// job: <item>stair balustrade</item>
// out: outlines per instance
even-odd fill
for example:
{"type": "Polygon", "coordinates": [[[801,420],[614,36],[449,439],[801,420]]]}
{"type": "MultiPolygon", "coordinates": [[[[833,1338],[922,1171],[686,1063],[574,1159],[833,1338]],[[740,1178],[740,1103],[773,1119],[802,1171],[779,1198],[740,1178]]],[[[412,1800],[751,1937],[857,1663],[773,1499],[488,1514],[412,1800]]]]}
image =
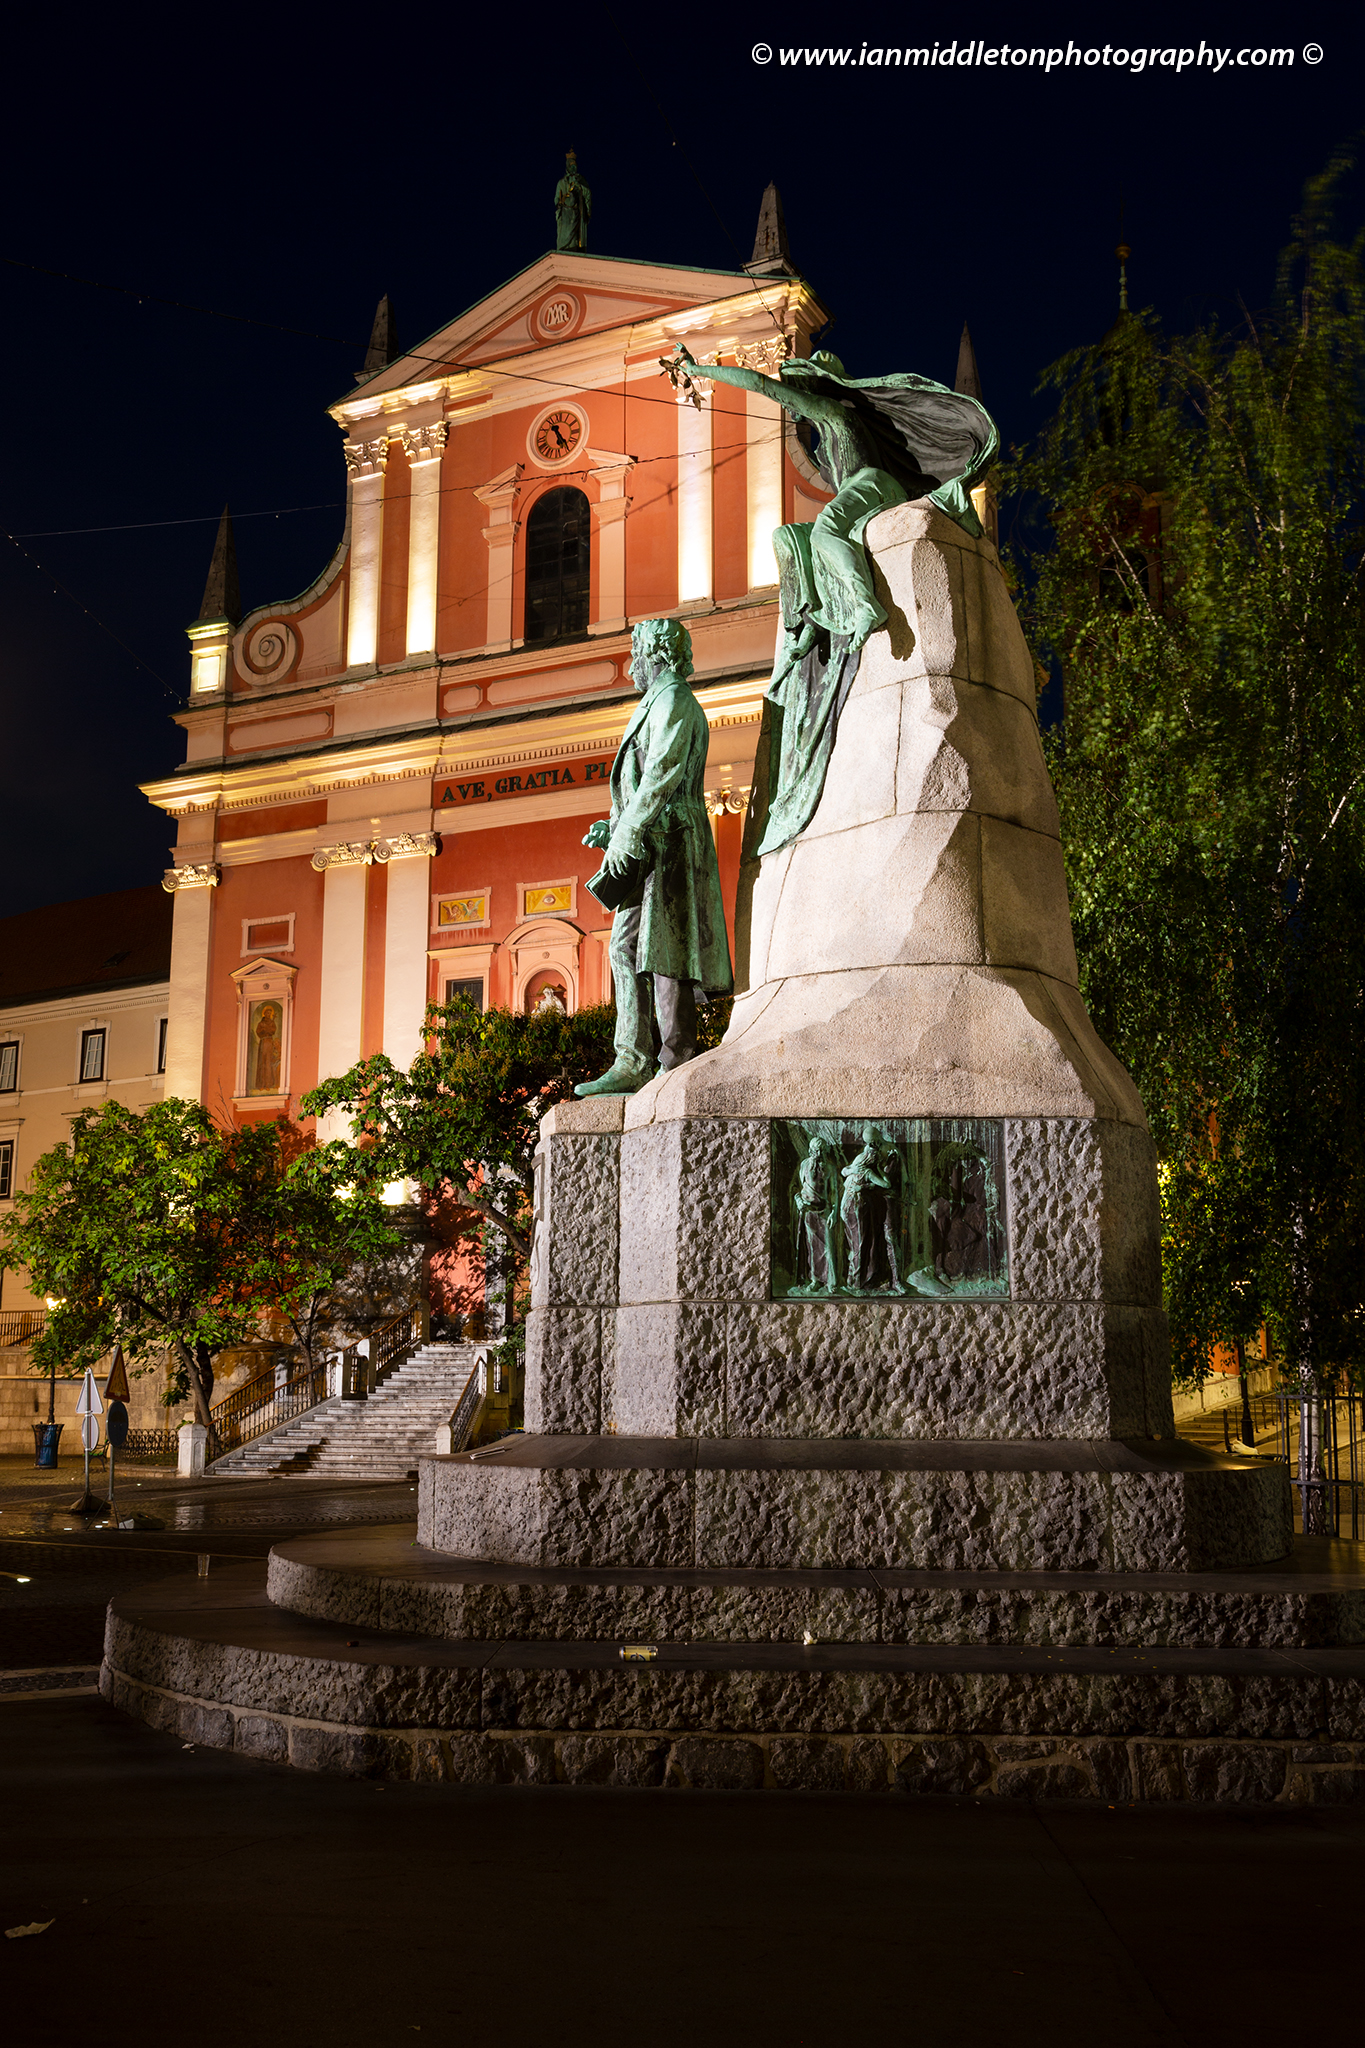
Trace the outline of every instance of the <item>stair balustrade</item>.
{"type": "Polygon", "coordinates": [[[328,1367],[323,1363],[297,1372],[277,1386],[271,1376],[252,1381],[211,1407],[205,1461],[212,1462],[316,1405],[327,1396],[328,1367]]]}
{"type": "Polygon", "coordinates": [[[510,1373],[497,1351],[490,1348],[477,1354],[471,1372],[449,1422],[438,1431],[438,1450],[449,1455],[468,1449],[476,1442],[501,1436],[508,1431],[511,1387],[510,1373]]]}
{"type": "Polygon", "coordinates": [[[416,1350],[429,1340],[431,1307],[425,1298],[418,1298],[408,1309],[374,1327],[368,1339],[368,1357],[354,1344],[341,1353],[340,1386],[341,1399],[366,1400],[416,1350]]]}
{"type": "Polygon", "coordinates": [[[47,1311],[39,1310],[0,1311],[0,1347],[28,1343],[42,1332],[47,1322],[47,1311]]]}
{"type": "Polygon", "coordinates": [[[376,1327],[370,1335],[370,1391],[375,1390],[410,1353],[428,1341],[430,1330],[430,1307],[427,1299],[419,1297],[407,1310],[376,1327]]]}

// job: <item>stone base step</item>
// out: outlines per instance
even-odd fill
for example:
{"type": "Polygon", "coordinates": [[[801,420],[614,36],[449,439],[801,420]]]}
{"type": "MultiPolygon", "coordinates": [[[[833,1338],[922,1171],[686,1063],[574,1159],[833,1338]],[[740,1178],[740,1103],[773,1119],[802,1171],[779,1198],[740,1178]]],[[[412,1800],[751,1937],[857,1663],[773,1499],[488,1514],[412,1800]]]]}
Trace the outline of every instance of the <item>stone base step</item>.
{"type": "Polygon", "coordinates": [[[268,1601],[263,1566],[253,1560],[200,1581],[178,1579],[116,1597],[110,1607],[100,1688],[114,1705],[183,1740],[313,1769],[376,1777],[472,1782],[843,1790],[1106,1801],[1224,1799],[1293,1803],[1365,1798],[1365,1649],[1181,1649],[659,1643],[653,1661],[623,1662],[617,1641],[453,1643],[301,1618],[268,1601]]]}
{"type": "Polygon", "coordinates": [[[267,1586],[273,1604],[301,1616],[450,1640],[668,1640],[676,1642],[801,1642],[965,1646],[1320,1647],[1365,1644],[1365,1546],[1299,1538],[1290,1557],[1277,1566],[1204,1573],[993,1573],[987,1572],[554,1569],[457,1561],[415,1545],[412,1524],[306,1536],[275,1545],[270,1554],[267,1586]]]}
{"type": "Polygon", "coordinates": [[[1179,1439],[988,1441],[525,1435],[479,1451],[421,1459],[418,1522],[422,1545],[450,1555],[518,1565],[694,1568],[1191,1571],[1271,1562],[1292,1548],[1293,1524],[1288,1469],[1272,1461],[1217,1454],[1179,1439]]]}

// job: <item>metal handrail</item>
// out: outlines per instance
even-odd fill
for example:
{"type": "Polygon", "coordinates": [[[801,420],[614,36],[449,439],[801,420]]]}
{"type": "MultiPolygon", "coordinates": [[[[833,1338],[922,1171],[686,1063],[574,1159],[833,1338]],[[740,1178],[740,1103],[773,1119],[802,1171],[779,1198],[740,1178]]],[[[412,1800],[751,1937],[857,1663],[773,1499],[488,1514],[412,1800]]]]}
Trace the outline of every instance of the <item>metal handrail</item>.
{"type": "Polygon", "coordinates": [[[32,1310],[0,1311],[0,1347],[25,1343],[42,1332],[48,1320],[47,1310],[32,1310]]]}
{"type": "MultiPolygon", "coordinates": [[[[1283,1381],[1274,1391],[1249,1397],[1248,1412],[1258,1453],[1289,1467],[1299,1527],[1304,1534],[1359,1538],[1365,1533],[1365,1397],[1358,1390],[1283,1381]]],[[[1220,1411],[1225,1452],[1240,1450],[1240,1417],[1235,1404],[1220,1411]]],[[[1207,1440],[1207,1428],[1199,1440],[1207,1440]]]]}
{"type": "Polygon", "coordinates": [[[340,1391],[343,1399],[360,1400],[368,1398],[416,1350],[430,1338],[430,1305],[420,1296],[408,1309],[374,1327],[368,1338],[368,1356],[361,1352],[358,1344],[349,1345],[340,1355],[340,1391]]]}
{"type": "Polygon", "coordinates": [[[258,1379],[229,1395],[210,1410],[205,1462],[212,1462],[326,1399],[328,1370],[325,1364],[300,1371],[278,1386],[270,1380],[258,1379]]]}
{"type": "Polygon", "coordinates": [[[490,1354],[484,1353],[476,1357],[467,1381],[450,1419],[450,1453],[463,1452],[472,1437],[480,1411],[488,1391],[490,1354]]]}
{"type": "Polygon", "coordinates": [[[379,1325],[370,1333],[369,1349],[371,1391],[378,1387],[389,1374],[413,1351],[428,1340],[430,1325],[430,1307],[426,1299],[418,1297],[407,1310],[379,1325]]]}

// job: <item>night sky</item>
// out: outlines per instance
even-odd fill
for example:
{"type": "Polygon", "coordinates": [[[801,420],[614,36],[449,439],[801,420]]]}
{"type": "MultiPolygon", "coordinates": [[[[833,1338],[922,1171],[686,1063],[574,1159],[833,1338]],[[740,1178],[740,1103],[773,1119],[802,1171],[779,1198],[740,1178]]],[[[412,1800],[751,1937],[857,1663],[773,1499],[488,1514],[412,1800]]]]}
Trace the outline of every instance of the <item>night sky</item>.
{"type": "MultiPolygon", "coordinates": [[[[1098,338],[1114,317],[1121,195],[1134,307],[1154,306],[1173,327],[1265,306],[1303,183],[1358,126],[1365,33],[1328,9],[878,9],[769,7],[510,10],[505,43],[487,34],[498,10],[344,14],[245,8],[148,14],[29,11],[7,30],[6,238],[0,270],[11,364],[0,521],[33,559],[0,542],[0,914],[154,880],[166,863],[166,823],[135,787],[183,758],[183,735],[166,716],[188,689],[187,623],[197,614],[220,506],[232,502],[245,606],[295,596],[327,563],[342,528],[345,466],[325,404],[353,388],[379,294],[392,294],[401,342],[412,345],[553,246],[551,195],[570,144],[592,189],[594,252],[732,269],[748,259],[764,184],[779,182],[795,259],[837,316],[827,339],[855,376],[911,370],[952,382],[962,320],[972,324],[986,399],[1007,442],[1025,440],[1039,422],[1038,374],[1066,348],[1098,338]],[[779,54],[842,33],[848,48],[948,44],[957,36],[1036,47],[1124,48],[1140,26],[1145,48],[1230,48],[1225,69],[1117,68],[793,68],[779,54]],[[1237,68],[1236,51],[1292,46],[1293,69],[1237,68]]],[[[1365,178],[1344,186],[1340,225],[1354,232],[1365,215],[1365,178]]]]}

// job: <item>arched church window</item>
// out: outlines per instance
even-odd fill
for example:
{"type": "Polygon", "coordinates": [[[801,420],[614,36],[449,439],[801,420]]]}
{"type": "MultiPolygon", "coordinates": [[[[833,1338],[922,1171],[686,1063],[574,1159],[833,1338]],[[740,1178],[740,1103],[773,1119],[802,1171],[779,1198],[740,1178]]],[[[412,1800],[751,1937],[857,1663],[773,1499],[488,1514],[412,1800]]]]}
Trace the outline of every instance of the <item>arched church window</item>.
{"type": "Polygon", "coordinates": [[[530,644],[585,633],[588,624],[590,564],[590,506],[583,492],[567,486],[550,490],[536,501],[527,519],[525,613],[524,639],[530,644]]]}

